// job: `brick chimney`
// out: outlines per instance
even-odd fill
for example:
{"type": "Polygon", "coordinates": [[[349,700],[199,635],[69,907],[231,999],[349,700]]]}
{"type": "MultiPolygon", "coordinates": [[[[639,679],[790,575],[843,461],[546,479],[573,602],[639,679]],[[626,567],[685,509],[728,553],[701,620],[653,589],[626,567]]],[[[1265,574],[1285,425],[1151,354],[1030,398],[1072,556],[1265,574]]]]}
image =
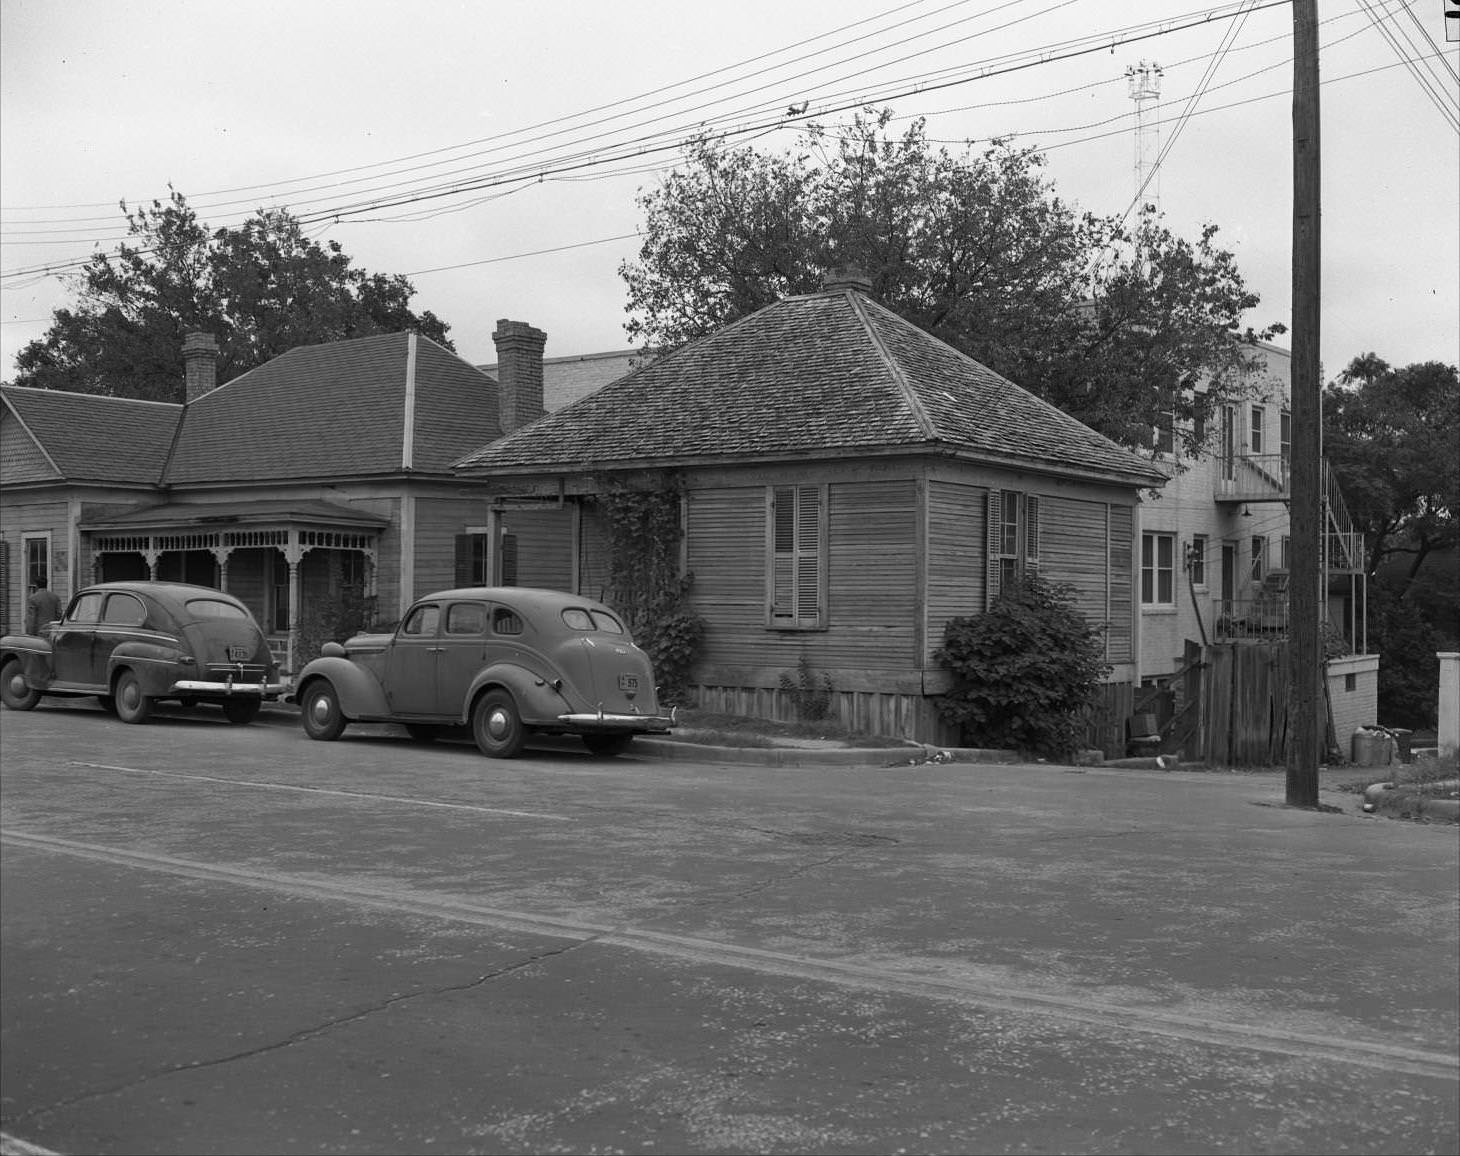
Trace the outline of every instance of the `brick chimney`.
{"type": "Polygon", "coordinates": [[[493,338],[498,358],[497,375],[500,387],[499,404],[500,423],[504,434],[509,434],[542,416],[544,412],[543,391],[543,354],[547,334],[524,322],[499,319],[493,338]]]}
{"type": "Polygon", "coordinates": [[[218,345],[214,335],[202,332],[190,332],[185,336],[182,348],[185,370],[185,401],[190,404],[216,388],[218,345]]]}
{"type": "Polygon", "coordinates": [[[823,291],[854,290],[870,295],[873,281],[863,268],[854,264],[831,267],[825,274],[823,280],[823,291]]]}

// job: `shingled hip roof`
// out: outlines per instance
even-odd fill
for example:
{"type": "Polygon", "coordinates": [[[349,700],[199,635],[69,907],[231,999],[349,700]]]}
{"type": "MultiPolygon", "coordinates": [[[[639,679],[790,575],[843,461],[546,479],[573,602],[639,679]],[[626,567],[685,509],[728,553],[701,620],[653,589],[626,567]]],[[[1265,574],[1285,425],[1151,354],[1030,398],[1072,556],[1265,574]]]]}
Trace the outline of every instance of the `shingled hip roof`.
{"type": "Polygon", "coordinates": [[[1144,460],[854,290],[841,288],[782,300],[650,364],[591,395],[457,461],[455,469],[467,473],[517,473],[734,460],[768,460],[864,453],[935,452],[1032,465],[1141,485],[1159,485],[1165,477],[1144,460]]]}

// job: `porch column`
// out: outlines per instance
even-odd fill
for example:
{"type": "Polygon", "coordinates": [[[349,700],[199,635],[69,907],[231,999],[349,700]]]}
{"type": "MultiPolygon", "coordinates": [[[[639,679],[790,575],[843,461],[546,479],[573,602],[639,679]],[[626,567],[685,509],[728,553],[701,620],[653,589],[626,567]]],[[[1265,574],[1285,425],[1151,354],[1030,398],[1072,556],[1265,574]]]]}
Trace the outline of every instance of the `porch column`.
{"type": "Polygon", "coordinates": [[[292,673],[297,673],[296,663],[301,617],[300,597],[301,593],[300,566],[303,557],[307,550],[300,543],[299,531],[291,529],[288,533],[288,543],[283,552],[289,571],[289,620],[286,657],[288,670],[292,673]]]}
{"type": "Polygon", "coordinates": [[[228,592],[228,578],[229,560],[234,548],[229,546],[215,546],[212,550],[219,572],[219,589],[224,592],[228,592]]]}

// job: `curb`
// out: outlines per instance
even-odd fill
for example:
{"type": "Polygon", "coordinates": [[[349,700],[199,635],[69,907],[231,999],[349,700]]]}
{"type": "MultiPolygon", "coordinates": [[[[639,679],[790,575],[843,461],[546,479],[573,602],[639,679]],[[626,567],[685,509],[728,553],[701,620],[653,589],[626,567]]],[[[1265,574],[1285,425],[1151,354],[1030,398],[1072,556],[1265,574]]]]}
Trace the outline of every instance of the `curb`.
{"type": "MultiPolygon", "coordinates": [[[[950,763],[1015,764],[1021,762],[1016,754],[1009,751],[975,748],[943,748],[925,744],[879,748],[725,747],[656,737],[638,736],[630,751],[640,757],[780,767],[802,765],[895,767],[950,763]]],[[[298,708],[291,703],[265,703],[263,715],[273,715],[278,722],[287,724],[298,720],[298,708]]],[[[550,749],[560,741],[576,743],[574,736],[537,736],[533,742],[550,749]]],[[[1158,761],[1153,758],[1130,762],[1156,767],[1158,761]]]]}
{"type": "Polygon", "coordinates": [[[714,746],[679,740],[640,737],[635,739],[632,750],[637,755],[658,758],[690,758],[699,761],[735,763],[766,766],[826,765],[895,767],[955,763],[1013,764],[1020,761],[1013,752],[971,748],[942,748],[926,745],[873,748],[733,747],[714,746]]]}

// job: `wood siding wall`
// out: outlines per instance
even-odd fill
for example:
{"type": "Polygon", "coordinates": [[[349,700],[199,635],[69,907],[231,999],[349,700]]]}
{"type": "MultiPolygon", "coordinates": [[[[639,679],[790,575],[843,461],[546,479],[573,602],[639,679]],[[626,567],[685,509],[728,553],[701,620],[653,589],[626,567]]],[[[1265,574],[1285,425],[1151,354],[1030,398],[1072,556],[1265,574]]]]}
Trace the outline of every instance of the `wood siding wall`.
{"type": "Polygon", "coordinates": [[[1043,574],[1052,581],[1072,584],[1075,589],[1075,605],[1090,622],[1103,627],[1107,661],[1128,662],[1133,654],[1132,580],[1129,571],[1132,557],[1130,508],[1060,496],[1047,496],[1042,499],[1041,533],[1041,565],[1043,574]]]}
{"type": "MultiPolygon", "coordinates": [[[[451,588],[455,585],[455,538],[469,526],[486,526],[489,515],[486,503],[482,499],[420,497],[415,501],[414,586],[409,602],[435,591],[451,588]]],[[[379,604],[382,612],[395,606],[393,589],[392,599],[388,604],[383,596],[379,604]]]]}
{"type": "Polygon", "coordinates": [[[67,503],[61,499],[29,502],[7,502],[0,509],[0,522],[3,526],[3,538],[6,544],[9,570],[6,601],[6,616],[12,630],[23,629],[25,618],[25,553],[22,540],[26,534],[51,533],[49,586],[65,604],[74,592],[69,577],[68,520],[67,503]]]}
{"type": "Polygon", "coordinates": [[[927,575],[925,665],[933,663],[932,655],[942,644],[947,623],[950,619],[980,613],[985,603],[986,572],[984,539],[988,488],[934,480],[928,486],[927,575]]]}
{"type": "Polygon", "coordinates": [[[772,630],[766,624],[765,488],[756,486],[696,490],[689,494],[687,505],[687,564],[696,577],[690,599],[707,624],[702,665],[754,669],[753,685],[776,686],[780,672],[794,672],[803,655],[812,667],[844,682],[866,683],[872,672],[894,672],[905,683],[918,666],[915,644],[918,590],[917,485],[911,478],[897,481],[831,483],[828,488],[828,628],[814,631],[772,630]]]}
{"type": "Polygon", "coordinates": [[[501,511],[499,525],[502,534],[516,536],[516,586],[537,587],[570,592],[575,591],[574,552],[575,507],[571,506],[536,508],[511,508],[501,511]]]}

